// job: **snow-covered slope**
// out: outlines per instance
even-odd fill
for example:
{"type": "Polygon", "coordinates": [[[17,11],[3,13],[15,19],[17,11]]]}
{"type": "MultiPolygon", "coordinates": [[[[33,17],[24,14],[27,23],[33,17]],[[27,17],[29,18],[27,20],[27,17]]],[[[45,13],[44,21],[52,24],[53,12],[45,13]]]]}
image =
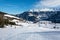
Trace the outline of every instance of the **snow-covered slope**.
{"type": "Polygon", "coordinates": [[[54,29],[45,28],[41,27],[38,27],[34,26],[36,27],[31,26],[29,27],[25,26],[27,27],[23,27],[11,28],[13,27],[3,28],[4,29],[0,28],[0,40],[46,40],[44,39],[49,40],[57,40],[55,39],[60,40],[60,30],[54,29]]]}
{"type": "Polygon", "coordinates": [[[6,14],[3,16],[12,18],[21,19],[12,15],[6,14]]]}

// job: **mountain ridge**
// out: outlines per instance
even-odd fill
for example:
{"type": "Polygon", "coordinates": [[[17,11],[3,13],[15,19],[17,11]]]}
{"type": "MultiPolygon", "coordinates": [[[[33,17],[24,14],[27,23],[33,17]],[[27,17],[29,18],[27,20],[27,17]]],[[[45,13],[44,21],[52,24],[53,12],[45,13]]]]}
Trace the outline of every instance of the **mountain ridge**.
{"type": "Polygon", "coordinates": [[[20,14],[16,15],[17,17],[19,17],[19,18],[23,18],[24,20],[26,20],[26,21],[32,21],[33,22],[41,21],[42,20],[42,21],[45,20],[45,21],[56,21],[57,18],[60,20],[60,16],[58,17],[58,15],[57,14],[59,14],[60,15],[59,13],[60,13],[60,11],[39,11],[39,12],[38,11],[26,11],[20,14]],[[53,16],[54,18],[50,17],[53,16]],[[38,18],[39,15],[39,18],[38,18]],[[56,18],[54,19],[54,18],[56,18]],[[56,16],[57,15],[57,16],[56,16]],[[52,20],[51,20],[52,19],[52,20]]]}

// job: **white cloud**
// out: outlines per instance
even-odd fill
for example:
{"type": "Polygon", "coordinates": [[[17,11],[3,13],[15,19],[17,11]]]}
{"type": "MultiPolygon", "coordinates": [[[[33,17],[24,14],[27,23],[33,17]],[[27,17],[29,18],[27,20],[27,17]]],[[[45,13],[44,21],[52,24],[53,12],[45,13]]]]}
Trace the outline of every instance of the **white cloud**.
{"type": "Polygon", "coordinates": [[[43,7],[41,8],[48,7],[56,7],[60,6],[60,0],[44,0],[37,2],[38,3],[34,6],[36,7],[39,8],[43,7]]]}

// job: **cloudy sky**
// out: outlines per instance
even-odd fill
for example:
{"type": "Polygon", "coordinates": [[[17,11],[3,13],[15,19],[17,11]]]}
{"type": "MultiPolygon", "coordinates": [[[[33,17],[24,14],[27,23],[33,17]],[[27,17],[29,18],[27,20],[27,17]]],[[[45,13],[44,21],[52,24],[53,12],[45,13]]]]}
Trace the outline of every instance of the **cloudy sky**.
{"type": "Polygon", "coordinates": [[[39,8],[37,9],[46,8],[58,8],[59,10],[60,6],[60,0],[0,0],[0,11],[1,11],[11,14],[16,14],[21,13],[30,9],[34,9],[39,8]]]}
{"type": "Polygon", "coordinates": [[[35,4],[35,7],[38,8],[42,8],[46,7],[47,8],[59,8],[60,6],[60,0],[41,0],[35,4]]]}

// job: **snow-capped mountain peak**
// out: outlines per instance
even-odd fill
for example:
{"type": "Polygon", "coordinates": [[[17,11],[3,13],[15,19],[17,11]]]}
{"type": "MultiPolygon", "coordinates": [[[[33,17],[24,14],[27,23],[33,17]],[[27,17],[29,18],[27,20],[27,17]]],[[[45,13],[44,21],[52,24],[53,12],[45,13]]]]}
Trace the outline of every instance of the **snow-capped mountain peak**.
{"type": "Polygon", "coordinates": [[[30,9],[29,12],[39,12],[39,9],[30,9]]]}
{"type": "Polygon", "coordinates": [[[45,8],[43,9],[39,10],[41,11],[55,11],[53,9],[45,8]]]}
{"type": "Polygon", "coordinates": [[[40,9],[30,9],[29,12],[35,12],[46,11],[55,11],[53,9],[49,8],[44,8],[40,9]]]}

